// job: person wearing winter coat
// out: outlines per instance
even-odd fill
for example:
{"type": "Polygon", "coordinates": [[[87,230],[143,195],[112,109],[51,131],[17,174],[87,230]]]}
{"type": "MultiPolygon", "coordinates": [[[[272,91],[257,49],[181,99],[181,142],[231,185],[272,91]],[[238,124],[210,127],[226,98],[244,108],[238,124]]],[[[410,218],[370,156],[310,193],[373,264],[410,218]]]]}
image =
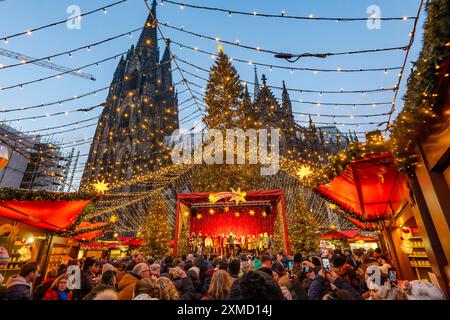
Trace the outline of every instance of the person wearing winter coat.
{"type": "Polygon", "coordinates": [[[6,286],[7,286],[7,293],[6,300],[32,300],[32,285],[38,275],[39,267],[38,263],[34,262],[29,262],[24,265],[20,268],[19,274],[12,276],[8,279],[6,286]]]}
{"type": "Polygon", "coordinates": [[[146,278],[150,277],[150,269],[147,264],[143,262],[144,263],[138,263],[133,269],[131,273],[127,273],[123,278],[118,284],[118,289],[120,290],[118,298],[120,300],[132,300],[135,286],[142,278],[146,278]]]}
{"type": "Polygon", "coordinates": [[[54,281],[51,286],[47,291],[42,299],[43,300],[72,300],[72,292],[68,290],[68,286],[67,284],[68,280],[68,276],[67,274],[63,274],[54,281]]]}
{"type": "Polygon", "coordinates": [[[80,289],[75,290],[73,296],[74,300],[81,300],[89,293],[90,293],[94,286],[92,279],[93,275],[94,275],[95,265],[95,260],[89,257],[84,261],[83,267],[80,274],[80,289]]]}
{"type": "Polygon", "coordinates": [[[34,289],[33,296],[33,300],[42,300],[45,294],[51,287],[54,282],[58,277],[62,275],[62,274],[58,275],[58,271],[54,269],[51,269],[47,274],[47,278],[39,285],[34,289]]]}
{"type": "Polygon", "coordinates": [[[193,284],[194,288],[194,292],[193,299],[196,300],[201,300],[201,299],[205,293],[205,291],[199,279],[199,269],[196,267],[192,267],[187,271],[187,275],[191,280],[193,284]]]}
{"type": "Polygon", "coordinates": [[[212,278],[210,286],[206,294],[201,300],[224,300],[228,299],[232,282],[230,277],[226,271],[222,270],[217,270],[214,274],[212,278]]]}
{"type": "Polygon", "coordinates": [[[258,270],[254,270],[247,273],[239,282],[239,287],[241,295],[239,300],[284,300],[284,297],[281,288],[272,276],[267,273],[263,271],[258,270]]]}
{"type": "Polygon", "coordinates": [[[176,267],[170,270],[170,274],[171,278],[175,285],[178,291],[180,296],[179,300],[193,300],[195,297],[195,291],[191,278],[187,276],[186,272],[181,268],[180,267],[176,267]]]}
{"type": "Polygon", "coordinates": [[[345,290],[353,296],[357,300],[363,300],[361,294],[355,290],[352,286],[343,280],[335,270],[325,272],[322,268],[312,282],[308,292],[308,295],[311,300],[322,300],[323,296],[327,293],[327,287],[329,287],[329,283],[333,284],[337,289],[345,290]]]}

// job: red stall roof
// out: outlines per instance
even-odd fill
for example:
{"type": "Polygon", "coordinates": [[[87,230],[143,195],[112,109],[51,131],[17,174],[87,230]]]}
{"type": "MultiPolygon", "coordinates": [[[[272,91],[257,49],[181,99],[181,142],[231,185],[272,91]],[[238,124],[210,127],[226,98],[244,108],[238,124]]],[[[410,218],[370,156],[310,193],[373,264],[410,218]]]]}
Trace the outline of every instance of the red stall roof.
{"type": "Polygon", "coordinates": [[[73,237],[76,239],[82,241],[90,241],[95,238],[102,234],[105,230],[106,229],[101,227],[105,227],[110,224],[106,222],[98,222],[94,223],[88,222],[83,222],[78,225],[78,226],[75,231],[75,232],[79,234],[73,237]]]}
{"type": "Polygon", "coordinates": [[[18,221],[47,230],[60,232],[68,229],[75,221],[84,208],[92,200],[69,200],[71,201],[61,200],[56,201],[48,200],[2,200],[0,203],[0,216],[10,219],[18,221]]]}
{"type": "Polygon", "coordinates": [[[343,173],[336,177],[330,182],[315,188],[318,192],[355,214],[355,215],[368,221],[375,221],[387,219],[393,215],[400,207],[405,199],[409,199],[409,194],[406,184],[407,179],[406,175],[398,171],[391,153],[387,152],[378,155],[374,155],[355,161],[346,167],[343,173]]]}

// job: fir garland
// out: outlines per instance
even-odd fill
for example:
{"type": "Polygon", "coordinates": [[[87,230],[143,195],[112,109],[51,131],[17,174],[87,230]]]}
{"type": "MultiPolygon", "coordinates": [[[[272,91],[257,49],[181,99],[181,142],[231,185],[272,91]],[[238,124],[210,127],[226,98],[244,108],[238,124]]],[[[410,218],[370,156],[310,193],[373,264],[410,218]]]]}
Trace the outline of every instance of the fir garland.
{"type": "Polygon", "coordinates": [[[38,200],[61,201],[93,200],[96,196],[94,193],[82,192],[76,192],[72,193],[64,192],[56,192],[41,190],[36,191],[32,190],[7,188],[0,188],[0,200],[15,200],[19,201],[34,200],[32,201],[38,200]]]}
{"type": "Polygon", "coordinates": [[[450,57],[450,2],[445,0],[428,1],[426,8],[428,16],[425,26],[423,50],[415,64],[415,70],[409,77],[407,83],[407,92],[404,98],[404,107],[394,122],[391,135],[394,156],[400,170],[409,173],[413,171],[417,158],[413,148],[431,133],[431,129],[441,118],[443,104],[439,102],[439,90],[446,87],[442,82],[445,78],[448,82],[449,64],[444,62],[450,57]]]}

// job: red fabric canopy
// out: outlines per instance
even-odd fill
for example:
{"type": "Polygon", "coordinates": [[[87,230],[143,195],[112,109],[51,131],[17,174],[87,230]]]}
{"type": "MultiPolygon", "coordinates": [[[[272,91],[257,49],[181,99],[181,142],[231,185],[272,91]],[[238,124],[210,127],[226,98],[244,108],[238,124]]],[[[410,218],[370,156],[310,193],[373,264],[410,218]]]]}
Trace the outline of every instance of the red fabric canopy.
{"type": "Polygon", "coordinates": [[[374,242],[378,241],[374,238],[366,236],[357,236],[354,238],[350,240],[353,242],[359,241],[370,242],[374,242]]]}
{"type": "Polygon", "coordinates": [[[393,215],[399,208],[405,199],[409,199],[409,193],[406,186],[407,177],[398,171],[391,153],[386,152],[378,155],[374,155],[355,161],[346,167],[343,173],[333,179],[330,183],[317,187],[316,190],[320,193],[356,215],[368,221],[377,221],[387,219],[393,215]]]}
{"type": "Polygon", "coordinates": [[[349,238],[354,238],[362,231],[360,230],[342,230],[339,232],[345,235],[349,238]]]}
{"type": "Polygon", "coordinates": [[[117,237],[117,238],[121,243],[122,245],[135,246],[140,246],[146,243],[146,241],[145,240],[131,237],[117,237]]]}
{"type": "Polygon", "coordinates": [[[82,241],[90,241],[95,238],[102,234],[105,230],[105,229],[100,227],[102,227],[107,225],[110,223],[104,222],[98,222],[94,223],[88,222],[83,222],[78,225],[78,226],[75,231],[75,232],[79,234],[74,237],[76,239],[82,241]],[[80,233],[78,232],[82,232],[83,230],[87,232],[80,233]]]}
{"type": "Polygon", "coordinates": [[[347,239],[348,237],[348,236],[336,230],[328,230],[330,231],[326,231],[321,237],[321,239],[326,239],[330,240],[335,239],[347,239]]]}
{"type": "Polygon", "coordinates": [[[82,246],[82,249],[87,250],[85,249],[100,250],[105,250],[111,248],[113,248],[120,245],[120,243],[119,242],[105,243],[98,243],[94,242],[82,246]]]}
{"type": "Polygon", "coordinates": [[[21,201],[15,200],[4,200],[0,202],[0,216],[10,219],[18,221],[44,229],[59,232],[67,230],[75,221],[78,215],[82,212],[84,208],[91,200],[78,200],[70,201],[60,200],[56,201],[46,200],[25,200],[21,201]]]}

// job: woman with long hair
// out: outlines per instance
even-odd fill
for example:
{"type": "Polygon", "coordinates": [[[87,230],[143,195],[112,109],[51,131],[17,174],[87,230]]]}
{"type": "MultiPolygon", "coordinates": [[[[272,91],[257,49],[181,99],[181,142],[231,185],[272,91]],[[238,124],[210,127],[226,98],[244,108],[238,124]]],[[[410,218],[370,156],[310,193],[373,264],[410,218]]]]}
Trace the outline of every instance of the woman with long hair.
{"type": "Polygon", "coordinates": [[[51,286],[47,291],[44,296],[42,300],[72,300],[72,291],[71,293],[68,289],[67,281],[68,283],[68,276],[67,274],[63,274],[56,279],[51,286]]]}
{"type": "Polygon", "coordinates": [[[225,270],[219,270],[214,273],[209,288],[206,294],[201,300],[225,300],[229,297],[230,290],[232,283],[231,278],[225,270]]]}
{"type": "Polygon", "coordinates": [[[160,286],[161,292],[161,300],[179,300],[179,294],[173,282],[168,278],[163,276],[163,277],[158,278],[156,281],[159,286],[160,286]]]}
{"type": "Polygon", "coordinates": [[[155,279],[149,278],[144,278],[139,281],[136,285],[134,291],[134,296],[133,300],[157,300],[161,299],[161,289],[155,279]]]}

